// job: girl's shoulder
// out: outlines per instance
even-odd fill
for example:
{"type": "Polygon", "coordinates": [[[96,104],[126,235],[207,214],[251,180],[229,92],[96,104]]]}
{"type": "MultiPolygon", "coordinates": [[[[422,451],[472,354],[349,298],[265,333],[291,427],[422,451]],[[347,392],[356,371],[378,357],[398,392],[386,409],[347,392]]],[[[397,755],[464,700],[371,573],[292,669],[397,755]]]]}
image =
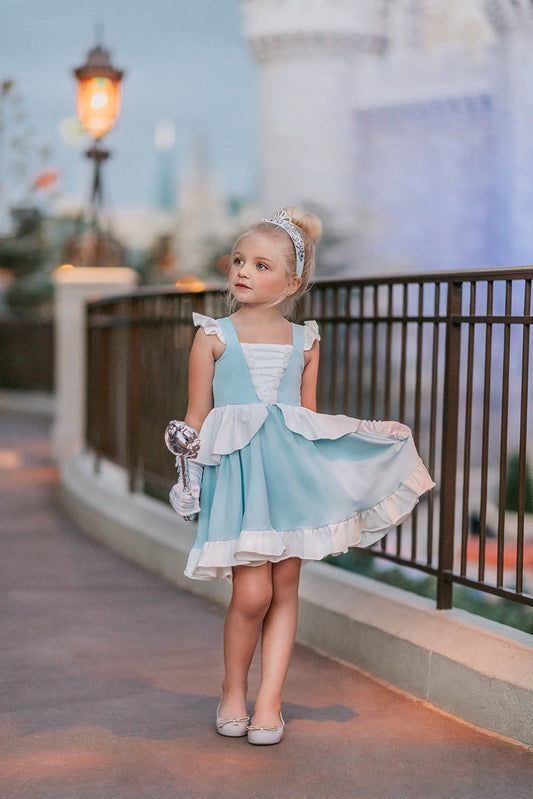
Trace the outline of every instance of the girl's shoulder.
{"type": "Polygon", "coordinates": [[[225,319],[217,319],[194,312],[193,315],[193,322],[196,327],[202,327],[204,331],[207,335],[214,335],[224,344],[226,343],[223,330],[225,319]]]}

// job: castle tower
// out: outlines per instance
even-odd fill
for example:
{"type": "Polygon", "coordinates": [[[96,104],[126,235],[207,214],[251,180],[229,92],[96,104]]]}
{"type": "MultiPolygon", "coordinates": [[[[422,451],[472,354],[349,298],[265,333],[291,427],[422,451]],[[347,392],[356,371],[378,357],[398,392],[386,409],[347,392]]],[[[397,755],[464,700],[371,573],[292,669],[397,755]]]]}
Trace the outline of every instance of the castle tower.
{"type": "Polygon", "coordinates": [[[339,233],[354,227],[354,166],[353,105],[354,83],[358,63],[375,57],[384,47],[385,0],[247,0],[243,0],[245,33],[259,67],[259,151],[262,159],[260,180],[263,210],[269,213],[286,203],[298,203],[311,206],[318,201],[322,212],[333,212],[339,233]]]}
{"type": "Polygon", "coordinates": [[[229,224],[225,200],[209,165],[204,138],[200,135],[195,138],[188,170],[184,177],[178,200],[178,210],[176,227],[179,270],[181,274],[202,276],[217,250],[227,238],[229,224]]]}
{"type": "Polygon", "coordinates": [[[173,210],[175,206],[175,173],[174,162],[175,130],[174,123],[169,120],[162,119],[157,124],[155,132],[155,147],[157,156],[156,165],[156,192],[155,203],[157,208],[167,211],[173,210]]]}

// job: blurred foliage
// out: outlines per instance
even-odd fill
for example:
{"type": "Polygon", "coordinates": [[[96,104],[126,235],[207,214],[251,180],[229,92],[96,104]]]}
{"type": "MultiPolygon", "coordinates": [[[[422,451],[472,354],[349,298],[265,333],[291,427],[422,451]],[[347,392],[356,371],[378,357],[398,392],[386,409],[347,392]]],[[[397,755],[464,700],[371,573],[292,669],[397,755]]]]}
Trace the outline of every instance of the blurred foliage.
{"type": "Polygon", "coordinates": [[[13,279],[6,290],[5,301],[9,310],[15,313],[30,313],[52,298],[52,284],[46,266],[51,257],[49,237],[45,229],[43,216],[38,209],[30,207],[13,209],[14,233],[0,238],[0,268],[13,272],[13,279]]]}
{"type": "MultiPolygon", "coordinates": [[[[0,237],[0,268],[10,271],[14,277],[5,292],[5,303],[9,312],[16,315],[50,315],[53,296],[52,272],[65,261],[75,263],[74,252],[69,252],[68,245],[72,251],[73,242],[79,240],[82,244],[86,244],[90,232],[82,219],[69,216],[58,217],[46,216],[34,207],[19,207],[11,211],[15,230],[9,235],[0,237]],[[73,256],[69,261],[69,255],[73,256]]],[[[115,245],[120,263],[136,268],[131,251],[124,251],[120,244],[106,234],[102,235],[105,243],[110,242],[115,245]]],[[[97,262],[103,259],[95,256],[97,262]]]]}

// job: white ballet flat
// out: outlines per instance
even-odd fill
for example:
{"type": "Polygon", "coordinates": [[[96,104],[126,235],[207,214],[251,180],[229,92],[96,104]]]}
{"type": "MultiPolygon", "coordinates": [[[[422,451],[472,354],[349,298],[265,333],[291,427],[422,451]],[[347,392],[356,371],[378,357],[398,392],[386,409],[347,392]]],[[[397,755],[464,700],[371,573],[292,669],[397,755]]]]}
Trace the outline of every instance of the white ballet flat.
{"type": "Polygon", "coordinates": [[[249,743],[255,745],[271,745],[278,744],[282,740],[285,723],[281,714],[280,713],[281,722],[281,726],[264,727],[255,725],[249,725],[247,728],[247,738],[249,743]]]}
{"type": "Polygon", "coordinates": [[[237,718],[228,718],[224,719],[219,717],[219,710],[223,699],[221,699],[217,708],[216,719],[216,729],[219,734],[229,737],[242,737],[247,734],[248,724],[250,720],[250,716],[248,716],[237,718]]]}

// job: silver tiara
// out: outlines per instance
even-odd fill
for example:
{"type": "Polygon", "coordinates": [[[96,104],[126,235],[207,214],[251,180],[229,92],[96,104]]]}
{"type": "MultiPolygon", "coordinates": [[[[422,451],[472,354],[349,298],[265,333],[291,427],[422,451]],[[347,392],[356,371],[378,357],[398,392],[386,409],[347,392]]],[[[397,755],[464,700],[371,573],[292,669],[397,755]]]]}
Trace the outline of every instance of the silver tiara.
{"type": "Polygon", "coordinates": [[[290,216],[284,209],[276,212],[273,217],[267,218],[263,218],[261,221],[269,222],[280,227],[286,231],[292,240],[295,249],[296,257],[296,271],[298,276],[302,275],[305,258],[305,249],[303,239],[300,232],[290,216]]]}

